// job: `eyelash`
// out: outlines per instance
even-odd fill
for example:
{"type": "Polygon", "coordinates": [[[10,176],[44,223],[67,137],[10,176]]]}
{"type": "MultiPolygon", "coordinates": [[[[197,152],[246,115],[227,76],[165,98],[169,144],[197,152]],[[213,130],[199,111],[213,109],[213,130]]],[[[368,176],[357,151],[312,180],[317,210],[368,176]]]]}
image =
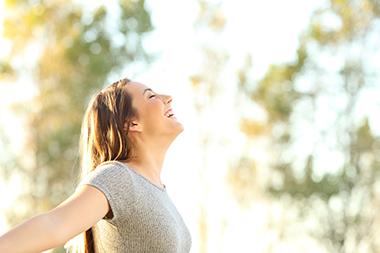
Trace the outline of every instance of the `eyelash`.
{"type": "Polygon", "coordinates": [[[152,95],[150,96],[148,97],[150,98],[155,97],[157,95],[152,95]]]}

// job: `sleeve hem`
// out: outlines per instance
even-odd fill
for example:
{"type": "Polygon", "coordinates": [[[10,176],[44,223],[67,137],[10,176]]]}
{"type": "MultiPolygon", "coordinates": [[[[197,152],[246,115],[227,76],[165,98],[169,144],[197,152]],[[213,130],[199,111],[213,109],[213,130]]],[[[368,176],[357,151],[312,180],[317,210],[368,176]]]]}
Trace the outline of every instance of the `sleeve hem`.
{"type": "Polygon", "coordinates": [[[101,218],[103,219],[111,221],[115,221],[119,215],[119,211],[114,203],[113,203],[111,195],[108,191],[108,190],[92,182],[85,182],[79,185],[88,185],[93,187],[97,189],[103,193],[104,194],[111,209],[113,214],[113,217],[111,218],[106,218],[106,216],[108,213],[103,217],[101,218]]]}

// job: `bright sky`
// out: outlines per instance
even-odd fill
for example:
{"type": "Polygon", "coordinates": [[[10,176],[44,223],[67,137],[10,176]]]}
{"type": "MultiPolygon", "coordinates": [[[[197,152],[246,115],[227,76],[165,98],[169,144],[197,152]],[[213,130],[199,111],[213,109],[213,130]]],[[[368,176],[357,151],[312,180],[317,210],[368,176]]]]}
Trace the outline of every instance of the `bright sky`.
{"type": "MultiPolygon", "coordinates": [[[[214,112],[207,122],[201,122],[205,127],[225,126],[215,132],[216,138],[228,136],[237,131],[237,118],[225,119],[225,115],[234,115],[234,109],[229,102],[234,86],[227,83],[235,80],[236,70],[242,66],[246,54],[252,54],[254,69],[253,75],[256,80],[263,74],[270,63],[286,62],[292,60],[298,44],[298,35],[308,24],[310,13],[316,8],[323,5],[325,1],[314,1],[294,0],[284,1],[272,0],[262,1],[258,0],[252,1],[241,0],[225,1],[221,7],[227,19],[227,26],[218,39],[213,40],[201,32],[195,31],[193,25],[198,13],[197,1],[183,1],[167,0],[159,1],[149,0],[148,4],[156,30],[144,44],[147,51],[160,52],[162,56],[148,70],[143,72],[137,68],[126,72],[135,75],[134,79],[144,82],[159,92],[171,93],[174,98],[173,107],[178,119],[185,125],[185,131],[174,143],[168,154],[163,172],[163,180],[168,187],[168,191],[188,225],[193,237],[192,253],[198,252],[199,241],[197,237],[198,231],[196,204],[202,197],[201,188],[197,187],[199,172],[198,168],[203,168],[200,159],[202,155],[194,137],[200,126],[200,122],[193,122],[196,118],[192,103],[192,99],[188,77],[198,71],[202,66],[203,59],[200,54],[200,47],[204,42],[215,48],[226,50],[230,56],[228,70],[224,75],[226,80],[220,84],[223,91],[219,100],[228,102],[218,104],[218,109],[208,108],[214,112]]],[[[208,175],[208,182],[212,183],[209,194],[206,198],[210,230],[210,242],[208,252],[263,252],[268,250],[267,245],[276,240],[276,232],[263,234],[269,203],[255,203],[249,211],[239,210],[223,183],[223,178],[227,170],[227,165],[218,157],[228,157],[230,153],[239,152],[244,140],[243,136],[236,135],[229,140],[232,148],[218,151],[210,160],[212,165],[208,175]],[[227,228],[222,232],[224,219],[227,228]]],[[[8,122],[6,132],[11,133],[16,128],[17,132],[22,131],[19,120],[9,113],[7,107],[10,102],[27,98],[31,94],[18,94],[19,87],[26,87],[25,80],[23,82],[0,85],[0,121],[8,122]]],[[[272,252],[323,252],[317,245],[305,237],[291,238],[289,244],[278,244],[272,252]],[[304,243],[292,243],[301,239],[304,243]]],[[[0,190],[1,207],[12,205],[12,200],[6,195],[4,190],[0,190]]],[[[0,55],[5,41],[0,36],[0,55]]],[[[20,139],[14,139],[16,143],[21,143],[22,135],[18,135],[20,139]]],[[[3,229],[5,224],[0,224],[0,233],[3,229]]],[[[0,6],[0,18],[3,10],[0,6]]]]}
{"type": "MultiPolygon", "coordinates": [[[[244,142],[244,137],[237,134],[236,129],[237,118],[230,118],[237,114],[229,102],[234,92],[228,82],[234,82],[236,70],[243,64],[246,53],[253,55],[254,76],[262,75],[270,63],[290,61],[294,56],[294,52],[298,45],[298,34],[307,26],[310,13],[317,5],[311,1],[243,1],[226,1],[223,5],[223,11],[227,19],[227,25],[222,35],[217,39],[205,37],[199,37],[199,33],[194,32],[193,24],[197,14],[196,3],[191,1],[172,1],[149,1],[149,5],[152,10],[152,18],[156,27],[156,32],[147,44],[157,51],[162,51],[164,55],[160,59],[149,71],[142,74],[147,83],[156,83],[158,77],[162,88],[170,90],[177,98],[178,103],[176,109],[180,118],[190,130],[177,140],[178,149],[172,149],[179,152],[172,156],[168,156],[169,168],[166,175],[171,185],[177,180],[179,186],[173,185],[177,193],[173,197],[187,220],[193,235],[197,232],[196,212],[193,207],[195,203],[187,202],[200,199],[192,197],[192,191],[182,191],[177,189],[185,188],[194,189],[196,195],[201,194],[197,186],[194,169],[202,165],[195,162],[184,164],[180,161],[189,161],[193,157],[202,157],[196,146],[188,145],[193,139],[191,129],[199,128],[199,122],[193,122],[194,117],[190,116],[186,106],[192,103],[187,86],[184,89],[182,84],[188,84],[187,78],[198,71],[202,63],[202,58],[199,54],[199,47],[204,41],[214,48],[225,49],[231,58],[221,86],[224,90],[217,109],[211,108],[212,113],[208,122],[201,122],[217,129],[213,134],[219,134],[218,138],[233,135],[230,140],[233,148],[224,150],[214,147],[214,157],[209,157],[212,169],[208,172],[211,192],[207,199],[208,220],[210,227],[208,252],[266,252],[268,245],[277,240],[275,231],[263,235],[268,210],[267,203],[255,203],[249,211],[242,211],[234,203],[222,180],[228,168],[226,162],[219,157],[229,157],[233,154],[240,152],[244,142]],[[181,85],[181,89],[176,89],[175,85],[181,85]],[[223,224],[227,224],[227,229],[223,230],[223,224]],[[224,115],[230,116],[227,120],[224,115]]],[[[322,252],[319,247],[304,236],[298,238],[294,238],[287,244],[279,244],[272,252],[305,252],[307,247],[308,252],[322,252]],[[294,243],[301,239],[304,243],[294,243]]],[[[194,237],[192,252],[198,252],[198,238],[194,237]]]]}

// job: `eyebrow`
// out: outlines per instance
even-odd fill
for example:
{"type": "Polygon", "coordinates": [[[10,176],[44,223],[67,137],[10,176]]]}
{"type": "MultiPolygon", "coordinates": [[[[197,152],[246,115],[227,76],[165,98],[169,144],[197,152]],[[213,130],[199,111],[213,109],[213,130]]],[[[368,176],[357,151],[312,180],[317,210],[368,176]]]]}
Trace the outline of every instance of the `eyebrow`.
{"type": "Polygon", "coordinates": [[[144,95],[146,91],[152,91],[153,92],[151,88],[148,88],[144,90],[142,94],[144,95]]]}

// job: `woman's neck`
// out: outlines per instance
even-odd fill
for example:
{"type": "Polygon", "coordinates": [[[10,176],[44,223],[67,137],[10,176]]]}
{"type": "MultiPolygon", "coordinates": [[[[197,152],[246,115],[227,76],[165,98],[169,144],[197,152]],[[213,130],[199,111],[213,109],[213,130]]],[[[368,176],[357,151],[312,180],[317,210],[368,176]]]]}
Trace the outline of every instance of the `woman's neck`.
{"type": "Polygon", "coordinates": [[[163,186],[161,179],[161,173],[165,156],[166,149],[164,153],[162,150],[155,151],[151,149],[146,148],[143,150],[135,150],[138,151],[134,153],[134,157],[127,161],[123,161],[129,168],[133,169],[153,182],[159,186],[163,186]]]}

